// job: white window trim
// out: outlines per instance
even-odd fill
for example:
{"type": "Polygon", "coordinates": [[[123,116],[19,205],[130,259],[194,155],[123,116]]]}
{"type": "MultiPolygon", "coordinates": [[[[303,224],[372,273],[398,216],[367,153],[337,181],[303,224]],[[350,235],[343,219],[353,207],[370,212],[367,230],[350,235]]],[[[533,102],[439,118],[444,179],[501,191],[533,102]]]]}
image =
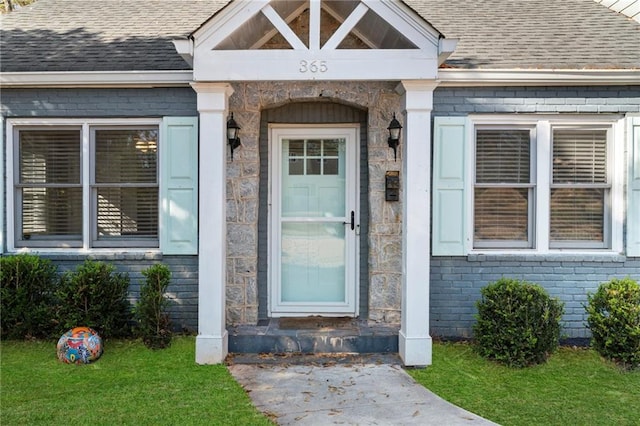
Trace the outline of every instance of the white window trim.
{"type": "Polygon", "coordinates": [[[513,115],[501,114],[485,115],[473,114],[468,117],[471,125],[467,128],[467,142],[471,160],[465,177],[468,188],[474,188],[475,178],[475,131],[477,126],[531,126],[535,128],[535,142],[536,146],[535,159],[535,195],[533,248],[515,248],[501,249],[473,248],[473,230],[474,223],[473,204],[473,190],[467,191],[467,205],[471,207],[471,214],[467,215],[467,226],[471,233],[467,253],[472,254],[515,254],[513,252],[539,254],[581,254],[588,253],[595,256],[601,255],[606,256],[623,252],[624,194],[625,160],[625,121],[623,116],[616,114],[595,116],[585,115],[534,114],[513,115]],[[610,221],[607,225],[610,231],[610,248],[550,248],[549,234],[550,230],[550,212],[549,205],[551,173],[551,161],[538,161],[543,158],[549,159],[551,154],[551,134],[553,126],[599,126],[608,128],[610,136],[607,154],[611,156],[612,162],[609,166],[611,182],[611,200],[610,221]]]}
{"type": "MultiPolygon", "coordinates": [[[[160,144],[163,139],[161,118],[41,118],[32,118],[7,119],[6,134],[6,197],[6,234],[7,252],[12,253],[26,252],[60,254],[113,253],[153,253],[160,252],[159,247],[123,247],[97,248],[91,247],[91,177],[89,148],[90,144],[90,126],[157,126],[160,144]],[[81,155],[82,167],[83,202],[83,228],[82,247],[76,248],[41,247],[16,247],[15,195],[14,184],[15,151],[14,128],[24,126],[36,126],[44,128],[48,126],[80,126],[82,130],[82,151],[81,155]]],[[[160,188],[161,173],[158,174],[158,184],[160,188]]]]}

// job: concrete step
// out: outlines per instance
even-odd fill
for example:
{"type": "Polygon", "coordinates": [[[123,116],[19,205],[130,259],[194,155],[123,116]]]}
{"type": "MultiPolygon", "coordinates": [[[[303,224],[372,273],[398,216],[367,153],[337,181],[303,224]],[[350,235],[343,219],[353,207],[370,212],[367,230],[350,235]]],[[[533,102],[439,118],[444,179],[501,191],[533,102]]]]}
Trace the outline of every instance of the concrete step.
{"type": "Polygon", "coordinates": [[[298,321],[283,318],[282,325],[278,318],[262,321],[256,326],[233,326],[229,328],[229,353],[355,353],[359,354],[370,353],[398,353],[398,331],[399,327],[391,325],[370,324],[366,321],[355,319],[340,319],[320,318],[316,321],[305,318],[298,321]]]}

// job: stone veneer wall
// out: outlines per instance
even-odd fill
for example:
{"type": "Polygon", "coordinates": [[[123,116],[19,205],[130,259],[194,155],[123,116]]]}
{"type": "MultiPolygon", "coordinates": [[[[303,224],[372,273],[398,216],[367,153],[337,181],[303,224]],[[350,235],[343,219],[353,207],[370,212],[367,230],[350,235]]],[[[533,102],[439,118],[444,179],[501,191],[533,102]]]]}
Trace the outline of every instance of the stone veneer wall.
{"type": "Polygon", "coordinates": [[[401,158],[394,162],[392,151],[387,146],[387,127],[394,112],[401,118],[400,97],[395,91],[396,82],[249,82],[232,84],[234,91],[229,100],[229,108],[241,128],[242,147],[234,153],[234,161],[227,162],[227,231],[228,235],[227,256],[227,322],[231,324],[256,324],[258,317],[257,269],[259,182],[259,141],[261,110],[291,102],[310,101],[320,98],[368,109],[368,129],[370,232],[360,238],[369,238],[369,321],[396,323],[400,322],[401,288],[401,206],[399,202],[390,203],[384,201],[384,178],[386,170],[400,170],[402,162],[401,158]]]}

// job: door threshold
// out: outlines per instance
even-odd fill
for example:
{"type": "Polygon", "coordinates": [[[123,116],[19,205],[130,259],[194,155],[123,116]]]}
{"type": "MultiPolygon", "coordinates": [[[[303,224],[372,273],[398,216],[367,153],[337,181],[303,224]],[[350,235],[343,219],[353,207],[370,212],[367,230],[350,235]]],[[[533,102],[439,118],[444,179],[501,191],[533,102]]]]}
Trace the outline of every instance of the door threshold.
{"type": "Polygon", "coordinates": [[[297,330],[306,330],[341,329],[353,328],[358,326],[358,319],[351,317],[344,317],[309,316],[311,317],[282,317],[278,319],[278,326],[280,329],[297,330]]]}

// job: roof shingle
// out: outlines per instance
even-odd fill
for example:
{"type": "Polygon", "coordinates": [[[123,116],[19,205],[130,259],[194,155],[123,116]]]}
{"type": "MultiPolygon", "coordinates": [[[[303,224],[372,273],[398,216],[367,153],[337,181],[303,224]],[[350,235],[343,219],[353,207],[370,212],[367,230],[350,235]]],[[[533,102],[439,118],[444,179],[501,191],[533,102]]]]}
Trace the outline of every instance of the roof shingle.
{"type": "MultiPolygon", "coordinates": [[[[229,2],[225,0],[182,0],[178,3],[156,0],[39,0],[30,7],[2,16],[0,23],[2,27],[0,42],[0,68],[1,72],[62,71],[184,70],[190,68],[176,52],[171,40],[188,35],[229,2]]],[[[459,39],[458,47],[446,64],[451,67],[476,69],[640,69],[640,24],[590,0],[439,0],[403,0],[411,7],[446,36],[459,39]]]]}
{"type": "Polygon", "coordinates": [[[191,68],[176,52],[171,40],[187,35],[229,1],[223,0],[178,2],[179,7],[175,7],[176,3],[158,0],[38,0],[30,6],[2,16],[2,35],[0,39],[1,71],[6,72],[29,71],[117,71],[140,70],[183,70],[191,68]]]}
{"type": "Polygon", "coordinates": [[[448,38],[460,39],[457,48],[447,61],[448,66],[463,68],[516,69],[640,69],[640,24],[590,0],[404,0],[407,4],[419,13],[448,38]]]}

